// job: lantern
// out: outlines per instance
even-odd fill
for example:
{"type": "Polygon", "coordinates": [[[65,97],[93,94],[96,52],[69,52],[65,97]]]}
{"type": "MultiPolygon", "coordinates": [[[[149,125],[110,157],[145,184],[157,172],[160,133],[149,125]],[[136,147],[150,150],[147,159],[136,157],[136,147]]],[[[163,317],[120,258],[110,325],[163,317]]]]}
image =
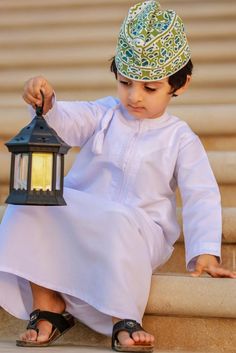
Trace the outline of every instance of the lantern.
{"type": "Polygon", "coordinates": [[[35,118],[12,139],[6,143],[8,150],[12,153],[11,160],[10,185],[10,192],[6,202],[10,204],[29,205],[46,205],[50,206],[57,205],[66,205],[63,195],[64,161],[64,156],[68,151],[70,146],[66,144],[48,124],[42,116],[43,108],[43,104],[42,107],[37,107],[35,118]]]}

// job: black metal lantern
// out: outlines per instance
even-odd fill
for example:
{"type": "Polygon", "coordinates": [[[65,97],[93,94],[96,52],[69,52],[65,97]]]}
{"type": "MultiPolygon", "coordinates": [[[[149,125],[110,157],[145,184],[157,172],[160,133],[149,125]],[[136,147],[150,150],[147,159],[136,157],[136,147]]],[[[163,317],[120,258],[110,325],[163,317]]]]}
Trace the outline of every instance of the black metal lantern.
{"type": "Polygon", "coordinates": [[[48,124],[42,116],[43,107],[37,107],[35,118],[12,139],[6,143],[8,150],[12,153],[10,179],[10,193],[5,202],[9,204],[30,205],[46,205],[50,206],[59,205],[66,205],[63,195],[64,156],[68,151],[70,146],[66,144],[48,124]]]}

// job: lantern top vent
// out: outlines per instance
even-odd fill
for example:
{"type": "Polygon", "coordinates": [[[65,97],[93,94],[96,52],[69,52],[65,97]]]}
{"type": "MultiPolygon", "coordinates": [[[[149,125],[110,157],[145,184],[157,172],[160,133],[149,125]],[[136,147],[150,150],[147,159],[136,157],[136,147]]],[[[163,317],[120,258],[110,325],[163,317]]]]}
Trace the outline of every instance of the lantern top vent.
{"type": "Polygon", "coordinates": [[[61,154],[66,154],[71,147],[61,139],[53,128],[50,127],[44,118],[40,115],[36,115],[32,121],[26,126],[14,137],[9,141],[6,144],[9,150],[9,151],[18,153],[35,151],[40,152],[55,152],[61,154]]]}

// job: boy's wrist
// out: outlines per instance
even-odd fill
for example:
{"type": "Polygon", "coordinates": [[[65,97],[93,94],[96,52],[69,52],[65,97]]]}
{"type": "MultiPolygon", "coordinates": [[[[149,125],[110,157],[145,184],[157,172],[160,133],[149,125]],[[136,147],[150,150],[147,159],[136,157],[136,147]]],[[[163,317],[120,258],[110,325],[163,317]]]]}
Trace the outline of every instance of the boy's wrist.
{"type": "Polygon", "coordinates": [[[218,256],[211,254],[201,254],[196,257],[196,264],[200,262],[206,262],[204,263],[209,264],[209,262],[214,265],[215,263],[215,265],[219,265],[220,263],[220,258],[218,256]]]}
{"type": "Polygon", "coordinates": [[[44,109],[43,114],[45,115],[47,114],[49,110],[51,110],[54,104],[55,100],[55,92],[53,91],[52,95],[49,97],[45,97],[44,105],[44,109]]]}

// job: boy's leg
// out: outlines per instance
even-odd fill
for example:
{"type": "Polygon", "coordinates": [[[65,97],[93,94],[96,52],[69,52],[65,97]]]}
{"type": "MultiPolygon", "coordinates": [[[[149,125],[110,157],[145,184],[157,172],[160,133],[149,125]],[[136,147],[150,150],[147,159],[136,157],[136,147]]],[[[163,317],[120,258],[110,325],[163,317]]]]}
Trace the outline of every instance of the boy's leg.
{"type": "MultiPolygon", "coordinates": [[[[132,339],[127,331],[120,331],[117,336],[118,341],[121,346],[131,346],[135,344],[153,344],[154,342],[154,336],[144,331],[137,331],[133,333],[132,334],[132,339]]],[[[113,324],[115,324],[121,320],[123,320],[115,317],[114,317],[112,318],[113,324]]]]}
{"type": "MultiPolygon", "coordinates": [[[[60,294],[54,291],[40,286],[33,283],[30,283],[32,291],[33,301],[33,306],[32,311],[38,309],[52,312],[57,313],[62,313],[65,309],[65,303],[63,299],[60,294]]],[[[47,341],[51,333],[52,329],[52,324],[47,321],[42,320],[38,323],[37,327],[39,331],[38,330],[38,334],[35,330],[26,330],[20,337],[21,340],[42,342],[47,341]]]]}

